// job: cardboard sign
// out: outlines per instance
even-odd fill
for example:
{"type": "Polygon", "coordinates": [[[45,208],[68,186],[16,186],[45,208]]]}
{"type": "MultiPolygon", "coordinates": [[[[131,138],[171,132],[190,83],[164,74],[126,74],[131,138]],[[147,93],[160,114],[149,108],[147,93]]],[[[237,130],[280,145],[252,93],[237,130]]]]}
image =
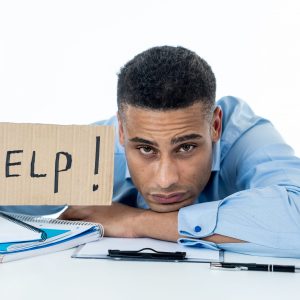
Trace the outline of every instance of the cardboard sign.
{"type": "Polygon", "coordinates": [[[114,132],[113,126],[75,125],[55,125],[0,123],[0,205],[107,205],[111,204],[113,183],[114,132]]]}

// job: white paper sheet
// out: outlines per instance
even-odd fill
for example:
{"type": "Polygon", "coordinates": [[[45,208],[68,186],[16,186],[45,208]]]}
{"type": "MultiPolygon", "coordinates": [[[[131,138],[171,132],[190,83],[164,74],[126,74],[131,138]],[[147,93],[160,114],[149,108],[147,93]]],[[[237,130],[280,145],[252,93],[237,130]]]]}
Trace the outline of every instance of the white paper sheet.
{"type": "Polygon", "coordinates": [[[34,231],[19,224],[5,218],[0,215],[0,243],[9,243],[19,241],[29,241],[40,240],[41,238],[41,232],[34,231]]]}

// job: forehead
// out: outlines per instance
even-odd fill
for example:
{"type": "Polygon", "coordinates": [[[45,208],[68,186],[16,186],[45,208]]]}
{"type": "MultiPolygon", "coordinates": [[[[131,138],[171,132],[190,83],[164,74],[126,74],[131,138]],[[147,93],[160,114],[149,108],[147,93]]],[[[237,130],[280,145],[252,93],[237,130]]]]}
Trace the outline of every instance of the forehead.
{"type": "Polygon", "coordinates": [[[146,137],[154,139],[159,138],[172,138],[177,135],[194,133],[203,134],[209,127],[209,122],[201,103],[196,103],[186,108],[184,108],[173,110],[160,111],[135,107],[128,105],[123,112],[123,116],[124,122],[123,121],[124,128],[131,139],[133,136],[146,137]]]}

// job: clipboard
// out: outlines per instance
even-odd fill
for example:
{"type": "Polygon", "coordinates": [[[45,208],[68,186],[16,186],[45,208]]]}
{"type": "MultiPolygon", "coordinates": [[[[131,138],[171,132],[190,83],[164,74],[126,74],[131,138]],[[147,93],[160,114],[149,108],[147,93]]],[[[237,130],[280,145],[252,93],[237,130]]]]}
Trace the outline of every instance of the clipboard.
{"type": "Polygon", "coordinates": [[[182,252],[176,251],[177,252],[157,251],[152,248],[143,248],[139,250],[125,250],[109,249],[107,255],[111,258],[117,259],[138,260],[149,260],[154,261],[152,260],[165,261],[182,261],[186,259],[186,252],[182,252]]]}
{"type": "Polygon", "coordinates": [[[146,238],[111,238],[105,237],[98,241],[79,246],[75,251],[71,258],[94,259],[124,260],[137,261],[149,261],[172,262],[196,262],[200,263],[209,262],[224,262],[224,252],[222,251],[187,246],[183,246],[177,243],[170,242],[146,238]]]}

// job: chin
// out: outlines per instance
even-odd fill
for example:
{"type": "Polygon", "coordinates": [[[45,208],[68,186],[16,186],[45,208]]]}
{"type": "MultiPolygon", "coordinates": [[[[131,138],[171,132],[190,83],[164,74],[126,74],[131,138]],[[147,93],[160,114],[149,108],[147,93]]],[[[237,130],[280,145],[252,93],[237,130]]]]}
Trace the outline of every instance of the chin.
{"type": "Polygon", "coordinates": [[[148,203],[149,206],[152,211],[164,213],[178,211],[182,208],[194,204],[190,201],[182,201],[184,202],[176,203],[166,204],[152,203],[148,203]]]}

